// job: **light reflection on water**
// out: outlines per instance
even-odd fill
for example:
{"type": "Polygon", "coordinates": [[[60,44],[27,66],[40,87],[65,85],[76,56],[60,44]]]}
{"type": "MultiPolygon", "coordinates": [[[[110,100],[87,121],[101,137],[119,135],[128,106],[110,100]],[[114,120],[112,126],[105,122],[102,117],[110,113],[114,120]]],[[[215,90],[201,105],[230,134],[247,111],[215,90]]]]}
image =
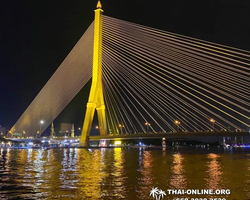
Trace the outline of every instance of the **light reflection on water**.
{"type": "MultiPolygon", "coordinates": [[[[161,150],[125,149],[118,148],[112,149],[71,149],[53,149],[49,150],[31,149],[24,150],[4,149],[0,149],[0,199],[89,199],[93,200],[124,199],[154,199],[149,196],[150,191],[154,186],[167,192],[167,189],[219,189],[217,188],[231,189],[231,195],[215,197],[225,197],[229,200],[246,200],[250,198],[250,154],[246,153],[219,152],[208,150],[205,152],[194,151],[188,152],[183,149],[177,152],[171,149],[161,150]]],[[[166,196],[164,200],[172,199],[181,195],[173,196],[166,196]]]]}
{"type": "Polygon", "coordinates": [[[138,199],[144,199],[148,198],[148,191],[149,191],[154,187],[153,182],[154,181],[153,178],[154,178],[152,172],[153,171],[152,166],[153,168],[152,162],[153,164],[152,152],[150,151],[140,151],[140,154],[138,154],[142,157],[140,159],[142,162],[141,169],[141,173],[142,177],[141,178],[141,182],[139,182],[140,186],[140,189],[138,195],[138,199]]]}
{"type": "MultiPolygon", "coordinates": [[[[207,189],[211,189],[215,190],[218,189],[222,189],[224,188],[221,182],[222,182],[222,174],[223,174],[221,170],[221,164],[218,160],[220,159],[220,156],[216,154],[212,153],[211,153],[207,155],[207,156],[209,160],[207,164],[208,169],[207,172],[208,177],[206,178],[207,182],[207,189]]],[[[212,197],[216,198],[216,195],[208,195],[208,197],[212,197]]]]}
{"type": "MultiPolygon", "coordinates": [[[[250,154],[247,154],[248,161],[247,162],[247,170],[245,183],[245,187],[248,188],[250,185],[250,154]]],[[[245,190],[246,193],[248,198],[250,198],[250,190],[245,190]]]]}
{"type": "Polygon", "coordinates": [[[212,189],[216,190],[217,189],[221,189],[221,183],[220,185],[222,175],[221,168],[220,164],[218,160],[220,157],[220,156],[216,154],[211,153],[206,156],[210,159],[208,162],[208,168],[207,173],[208,171],[207,185],[207,189],[212,189]]]}
{"type": "Polygon", "coordinates": [[[171,189],[186,189],[186,184],[187,186],[186,179],[184,172],[185,172],[183,164],[183,160],[184,160],[183,156],[179,153],[175,154],[173,154],[172,171],[172,176],[170,180],[170,183],[171,189]]]}

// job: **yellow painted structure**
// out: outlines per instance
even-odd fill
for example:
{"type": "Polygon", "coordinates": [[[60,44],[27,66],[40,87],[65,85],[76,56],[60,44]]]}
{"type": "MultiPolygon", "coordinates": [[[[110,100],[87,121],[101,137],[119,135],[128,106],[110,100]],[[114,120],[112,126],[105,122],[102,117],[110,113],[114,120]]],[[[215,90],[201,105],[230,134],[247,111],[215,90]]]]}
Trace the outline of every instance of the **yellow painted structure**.
{"type": "Polygon", "coordinates": [[[103,10],[101,9],[102,7],[100,2],[99,0],[97,4],[97,8],[95,11],[95,15],[94,38],[93,61],[93,68],[92,83],[89,97],[83,126],[80,141],[79,146],[83,147],[87,147],[89,142],[89,140],[88,139],[92,124],[95,111],[96,109],[97,111],[98,119],[100,135],[107,135],[107,129],[105,111],[105,107],[103,94],[102,79],[102,16],[103,10]]]}
{"type": "Polygon", "coordinates": [[[74,124],[72,124],[71,135],[71,137],[74,137],[75,136],[74,131],[75,131],[74,128],[74,124]]]}

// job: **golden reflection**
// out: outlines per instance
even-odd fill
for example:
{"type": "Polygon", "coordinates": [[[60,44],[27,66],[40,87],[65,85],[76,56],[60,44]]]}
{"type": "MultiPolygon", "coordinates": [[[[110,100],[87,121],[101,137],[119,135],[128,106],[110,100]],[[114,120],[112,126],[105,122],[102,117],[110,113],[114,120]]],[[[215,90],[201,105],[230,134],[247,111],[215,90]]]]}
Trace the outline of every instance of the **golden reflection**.
{"type": "Polygon", "coordinates": [[[248,165],[247,170],[248,168],[246,175],[246,185],[247,187],[245,188],[248,188],[246,192],[247,192],[247,197],[250,198],[250,191],[249,187],[250,183],[250,161],[249,157],[250,159],[250,154],[247,154],[248,160],[247,158],[248,163],[247,161],[248,165]]]}
{"type": "Polygon", "coordinates": [[[19,156],[18,161],[22,163],[26,163],[27,161],[27,150],[22,149],[22,150],[19,151],[18,158],[19,156]]]}
{"type": "Polygon", "coordinates": [[[142,148],[139,148],[139,159],[138,157],[139,161],[140,171],[143,163],[142,151],[143,152],[142,148]]]}
{"type": "Polygon", "coordinates": [[[172,171],[172,175],[170,179],[170,187],[172,188],[181,189],[185,189],[187,186],[187,182],[186,178],[184,174],[185,171],[183,163],[184,158],[183,157],[181,154],[178,153],[173,155],[172,171]]]}
{"type": "Polygon", "coordinates": [[[115,189],[114,190],[115,196],[118,198],[125,198],[125,196],[126,190],[124,186],[125,178],[123,175],[124,165],[124,158],[123,153],[121,148],[114,148],[114,160],[115,158],[114,167],[114,177],[115,175],[114,185],[115,189]]]}
{"type": "MultiPolygon", "coordinates": [[[[27,150],[21,149],[23,150],[18,151],[18,155],[16,156],[18,156],[17,160],[18,164],[23,165],[25,165],[27,162],[27,150]]],[[[19,167],[18,169],[18,173],[20,176],[24,176],[25,174],[25,168],[19,167]]]]}
{"type": "MultiPolygon", "coordinates": [[[[152,152],[150,151],[140,151],[143,152],[142,161],[142,167],[141,171],[142,177],[141,179],[142,183],[141,189],[139,193],[140,198],[143,199],[148,198],[148,192],[155,186],[153,180],[153,173],[152,175],[153,169],[153,163],[152,152]]],[[[140,157],[139,158],[140,160],[140,157]]]]}
{"type": "Polygon", "coordinates": [[[1,149],[1,157],[0,159],[2,167],[1,165],[0,168],[0,169],[4,171],[9,171],[10,169],[11,160],[12,156],[11,155],[9,147],[8,149],[1,149]]]}
{"type": "MultiPolygon", "coordinates": [[[[44,172],[44,168],[45,160],[43,160],[43,150],[39,150],[35,151],[36,153],[36,154],[34,153],[35,156],[34,157],[33,164],[34,162],[33,170],[37,172],[36,176],[37,178],[41,178],[44,172]]],[[[40,185],[40,183],[37,183],[37,185],[40,185]]]]}
{"type": "Polygon", "coordinates": [[[88,199],[95,200],[100,199],[101,195],[101,186],[102,180],[106,175],[102,173],[104,165],[101,160],[103,152],[102,152],[98,149],[96,149],[91,152],[86,149],[80,149],[80,154],[78,157],[77,163],[77,167],[76,171],[79,178],[79,180],[77,184],[76,185],[79,190],[77,194],[79,199],[88,199]]]}
{"type": "Polygon", "coordinates": [[[1,189],[6,185],[6,182],[8,186],[9,184],[9,183],[12,179],[12,177],[10,176],[5,176],[8,174],[10,173],[12,169],[11,169],[13,162],[12,163],[11,160],[12,158],[12,162],[14,158],[11,155],[11,153],[9,149],[1,149],[0,166],[0,194],[2,197],[1,193],[1,189]],[[7,174],[5,175],[3,174],[7,174]]]}
{"type": "Polygon", "coordinates": [[[31,158],[33,150],[34,149],[28,149],[28,155],[27,153],[28,162],[31,163],[32,159],[31,158]]]}
{"type": "MultiPolygon", "coordinates": [[[[63,196],[69,196],[69,191],[64,191],[66,190],[62,189],[63,185],[61,180],[60,179],[62,176],[62,168],[64,167],[62,164],[64,157],[64,152],[61,150],[54,149],[50,149],[45,151],[44,152],[43,160],[47,162],[45,163],[44,167],[43,180],[47,180],[40,186],[45,189],[41,193],[46,194],[47,198],[45,199],[59,199],[63,196]]],[[[65,150],[64,148],[63,151],[65,150]]]]}
{"type": "Polygon", "coordinates": [[[101,148],[101,165],[104,166],[105,166],[105,154],[106,156],[105,152],[106,154],[106,149],[105,148],[101,148]]]}
{"type": "Polygon", "coordinates": [[[121,148],[114,148],[114,152],[115,164],[114,163],[115,167],[115,171],[114,175],[117,177],[120,177],[122,175],[123,171],[123,164],[124,160],[121,148]]]}
{"type": "Polygon", "coordinates": [[[20,158],[18,161],[19,166],[20,165],[25,165],[26,163],[27,167],[25,168],[19,169],[19,176],[23,176],[20,178],[21,182],[21,185],[25,187],[32,188],[33,192],[37,193],[33,195],[39,195],[39,193],[42,192],[42,188],[44,188],[43,182],[44,183],[45,181],[44,176],[43,178],[44,172],[44,166],[47,160],[43,158],[43,150],[39,149],[40,150],[35,150],[29,149],[27,150],[21,150],[17,152],[20,154],[20,158]]]}
{"type": "Polygon", "coordinates": [[[64,148],[62,154],[63,152],[62,157],[60,156],[61,159],[58,161],[59,154],[55,157],[53,157],[49,158],[54,160],[52,161],[55,163],[59,163],[54,165],[58,168],[52,171],[54,172],[53,176],[53,180],[52,177],[50,180],[55,183],[52,190],[50,192],[51,197],[58,198],[62,198],[62,197],[70,199],[74,197],[77,190],[75,185],[77,181],[77,174],[76,155],[75,151],[77,151],[77,150],[73,148],[67,149],[69,148],[64,148]]]}
{"type": "Polygon", "coordinates": [[[152,185],[153,184],[152,171],[152,158],[151,151],[143,151],[143,168],[142,172],[144,184],[148,186],[148,185],[152,185]]]}
{"type": "Polygon", "coordinates": [[[210,189],[221,189],[220,184],[222,176],[221,168],[220,163],[216,160],[221,157],[217,154],[211,153],[209,155],[208,153],[208,158],[211,159],[208,163],[208,171],[209,178],[207,180],[207,188],[210,189]]]}
{"type": "Polygon", "coordinates": [[[9,165],[11,161],[12,157],[10,151],[9,147],[8,149],[7,147],[6,154],[6,164],[9,164],[7,165],[9,168],[9,165]]]}

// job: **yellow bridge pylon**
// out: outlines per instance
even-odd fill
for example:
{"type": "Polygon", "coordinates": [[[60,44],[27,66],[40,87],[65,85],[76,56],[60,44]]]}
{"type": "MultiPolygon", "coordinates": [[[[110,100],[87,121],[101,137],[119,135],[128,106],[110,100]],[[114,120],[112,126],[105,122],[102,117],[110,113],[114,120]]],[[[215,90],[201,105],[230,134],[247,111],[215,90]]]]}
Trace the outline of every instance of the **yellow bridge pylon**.
{"type": "Polygon", "coordinates": [[[89,142],[88,138],[89,136],[92,124],[95,111],[96,110],[97,110],[98,120],[99,125],[100,135],[107,135],[107,128],[105,112],[105,107],[103,94],[102,79],[102,12],[103,14],[102,6],[99,0],[97,4],[97,8],[95,11],[95,15],[94,38],[93,61],[93,68],[92,83],[89,97],[83,126],[80,141],[79,146],[83,147],[87,147],[89,142]]]}

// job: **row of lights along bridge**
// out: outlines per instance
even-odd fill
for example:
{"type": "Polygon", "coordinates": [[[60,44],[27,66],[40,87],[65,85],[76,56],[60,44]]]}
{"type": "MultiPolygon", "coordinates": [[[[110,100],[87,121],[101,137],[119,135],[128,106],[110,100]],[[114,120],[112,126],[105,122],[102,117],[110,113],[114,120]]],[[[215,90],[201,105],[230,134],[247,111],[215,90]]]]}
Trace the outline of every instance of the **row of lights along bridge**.
{"type": "MultiPolygon", "coordinates": [[[[179,131],[180,129],[180,127],[179,127],[181,123],[179,120],[175,120],[175,124],[176,126],[177,132],[181,132],[179,131]]],[[[146,130],[147,134],[149,131],[149,129],[151,125],[149,122],[145,122],[146,130]]],[[[122,129],[123,131],[124,125],[122,124],[118,124],[118,126],[120,130],[120,134],[124,133],[123,132],[122,129]]],[[[214,127],[215,121],[214,119],[210,119],[210,121],[212,125],[212,131],[214,131],[214,127]]],[[[99,126],[95,126],[95,129],[98,130],[99,128],[99,126]]],[[[81,130],[81,128],[78,128],[78,130],[81,130]]]]}
{"type": "MultiPolygon", "coordinates": [[[[177,132],[180,132],[180,126],[181,122],[179,120],[175,120],[175,123],[177,132]]],[[[38,123],[40,124],[40,128],[38,132],[37,130],[36,139],[41,132],[42,126],[44,124],[44,120],[42,120],[38,123]]],[[[149,131],[150,126],[151,128],[151,124],[149,122],[145,122],[146,130],[147,134],[149,131]]],[[[123,131],[124,125],[122,124],[118,124],[118,126],[120,130],[120,134],[124,133],[123,132],[122,129],[123,131]]],[[[212,125],[212,129],[214,132],[214,127],[215,121],[214,119],[210,119],[210,121],[212,125]]],[[[98,130],[99,128],[99,126],[95,126],[95,129],[98,130]]],[[[24,136],[26,132],[24,131],[22,131],[23,136],[24,136]]],[[[81,128],[78,128],[79,131],[81,131],[81,128]]]]}

